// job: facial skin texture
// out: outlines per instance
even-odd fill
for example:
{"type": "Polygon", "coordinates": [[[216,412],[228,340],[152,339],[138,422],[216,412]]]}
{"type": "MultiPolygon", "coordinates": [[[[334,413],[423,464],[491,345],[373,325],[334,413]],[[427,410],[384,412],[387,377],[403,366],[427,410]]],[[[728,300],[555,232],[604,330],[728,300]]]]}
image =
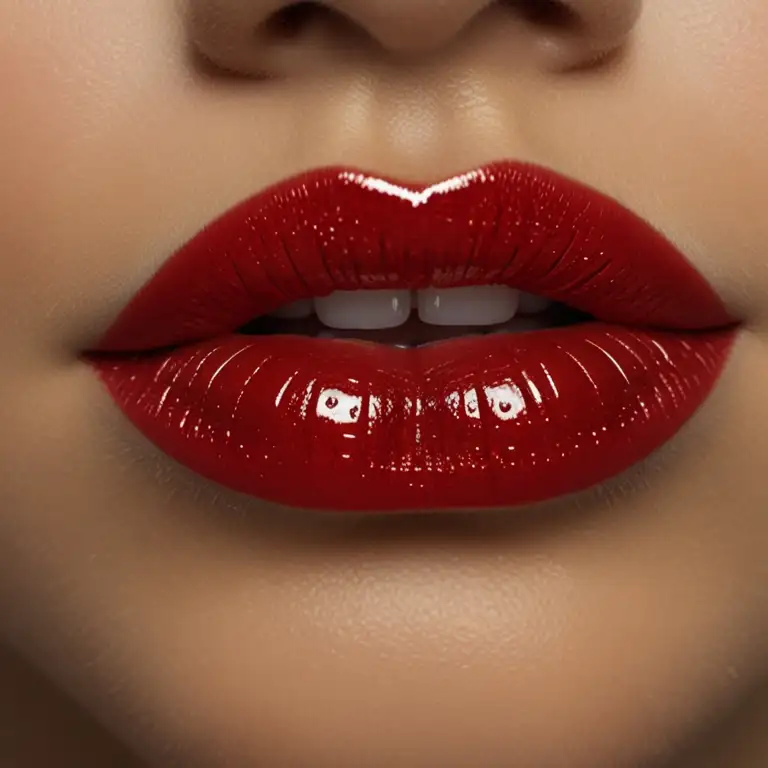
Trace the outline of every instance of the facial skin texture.
{"type": "MultiPolygon", "coordinates": [[[[754,0],[573,0],[570,21],[551,24],[524,5],[473,0],[330,0],[323,6],[347,17],[321,13],[303,33],[282,38],[270,20],[279,0],[5,0],[0,5],[0,169],[0,640],[136,756],[125,765],[341,768],[756,766],[768,763],[768,745],[758,739],[768,723],[768,400],[768,216],[768,3],[754,0]],[[331,518],[273,507],[214,488],[163,457],[125,422],[79,355],[97,340],[135,291],[177,247],[229,206],[278,180],[313,167],[342,163],[413,181],[435,181],[504,157],[536,162],[591,184],[621,201],[665,231],[712,283],[745,325],[727,370],[709,403],[667,448],[609,486],[555,503],[513,512],[380,519],[331,518]]],[[[105,737],[66,714],[67,707],[9,659],[6,678],[38,702],[22,718],[69,724],[82,737],[77,758],[48,726],[52,756],[33,762],[41,744],[16,743],[12,765],[79,765],[104,765],[105,737]]]]}

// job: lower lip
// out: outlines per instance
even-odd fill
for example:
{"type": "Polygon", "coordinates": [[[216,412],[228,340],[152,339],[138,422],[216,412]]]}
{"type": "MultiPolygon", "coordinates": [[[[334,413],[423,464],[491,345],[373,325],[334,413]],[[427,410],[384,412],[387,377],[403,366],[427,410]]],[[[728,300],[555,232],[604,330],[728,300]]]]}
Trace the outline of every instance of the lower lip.
{"type": "Polygon", "coordinates": [[[390,511],[509,507],[538,502],[587,489],[623,472],[668,442],[705,402],[724,368],[736,333],[732,330],[691,333],[656,332],[595,323],[530,333],[464,338],[417,349],[403,350],[379,345],[291,336],[231,336],[166,352],[129,356],[100,356],[92,360],[114,399],[133,424],[163,451],[193,471],[229,489],[283,505],[316,510],[386,512],[390,511]]]}

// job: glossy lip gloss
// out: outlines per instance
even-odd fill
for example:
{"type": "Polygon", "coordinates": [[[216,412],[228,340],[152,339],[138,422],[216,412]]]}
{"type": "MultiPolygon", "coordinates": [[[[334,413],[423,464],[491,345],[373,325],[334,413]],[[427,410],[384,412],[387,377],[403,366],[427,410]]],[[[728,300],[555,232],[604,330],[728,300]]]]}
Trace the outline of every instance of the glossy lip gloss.
{"type": "Polygon", "coordinates": [[[637,216],[601,193],[540,167],[499,162],[431,186],[408,185],[347,168],[322,169],[291,179],[247,200],[207,226],[167,262],[130,303],[89,358],[118,406],[137,428],[168,455],[203,476],[233,490],[289,506],[336,511],[386,511],[513,507],[583,490],[623,472],[671,439],[707,398],[724,367],[735,336],[734,321],[714,291],[674,246],[637,216]],[[236,329],[286,304],[343,290],[449,287],[502,283],[588,312],[596,322],[529,333],[462,338],[408,350],[367,343],[288,336],[245,336],[236,329]]]}

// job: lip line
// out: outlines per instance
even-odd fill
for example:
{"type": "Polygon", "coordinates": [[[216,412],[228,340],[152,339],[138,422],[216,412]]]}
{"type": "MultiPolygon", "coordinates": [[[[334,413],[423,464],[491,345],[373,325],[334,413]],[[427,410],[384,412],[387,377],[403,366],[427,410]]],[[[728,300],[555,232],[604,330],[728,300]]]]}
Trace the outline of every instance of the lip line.
{"type": "Polygon", "coordinates": [[[445,182],[453,191],[416,198],[417,207],[378,189],[387,181],[345,168],[318,169],[272,187],[218,217],[171,257],[122,312],[89,362],[124,416],[162,451],[196,473],[234,491],[290,507],[344,511],[386,511],[516,507],[582,491],[622,473],[670,440],[707,399],[726,366],[735,337],[734,320],[713,288],[673,244],[638,216],[598,191],[537,166],[499,162],[445,182]],[[596,318],[595,322],[536,332],[466,338],[415,350],[279,335],[246,337],[235,332],[255,317],[296,299],[346,290],[454,284],[500,282],[568,304],[596,318]]]}
{"type": "MultiPolygon", "coordinates": [[[[576,286],[583,290],[585,281],[583,273],[569,286],[560,286],[554,295],[539,288],[548,278],[541,271],[531,278],[531,266],[538,253],[524,265],[529,271],[511,269],[536,232],[529,226],[527,244],[524,231],[504,262],[477,268],[478,253],[490,247],[479,232],[472,255],[462,264],[449,253],[428,262],[423,249],[410,252],[421,260],[421,271],[401,258],[398,265],[407,269],[393,270],[393,263],[386,263],[385,235],[380,238],[382,273],[361,281],[354,251],[346,257],[346,262],[330,265],[317,244],[326,278],[314,277],[311,286],[305,278],[302,266],[296,264],[297,251],[287,245],[287,233],[273,232],[273,242],[260,253],[250,252],[251,262],[259,259],[259,281],[272,284],[270,300],[265,303],[263,287],[253,290],[253,263],[246,264],[236,251],[255,247],[264,234],[247,228],[285,195],[292,195],[301,204],[310,205],[313,196],[340,195],[350,186],[369,191],[371,205],[397,205],[398,215],[418,224],[429,218],[429,206],[499,173],[543,176],[546,183],[579,189],[592,197],[591,205],[601,205],[612,213],[607,216],[609,226],[626,226],[633,230],[632,237],[667,251],[670,260],[678,260],[678,277],[682,283],[698,281],[698,300],[709,291],[709,311],[705,321],[699,318],[687,324],[682,313],[675,322],[621,322],[617,324],[673,330],[708,330],[739,325],[716,292],[684,255],[661,233],[624,206],[594,189],[536,165],[506,162],[491,164],[431,185],[401,183],[352,168],[333,166],[319,169],[283,181],[240,202],[215,218],[172,255],[133,297],[93,352],[147,351],[232,333],[253,319],[299,299],[323,297],[336,290],[407,289],[503,284],[561,302],[607,322],[618,321],[586,309],[570,296],[576,286]],[[139,302],[145,307],[154,300],[147,296],[168,271],[173,262],[198,258],[201,270],[209,272],[231,268],[240,306],[234,317],[221,316],[216,327],[201,333],[174,333],[156,343],[125,344],[130,334],[118,327],[139,302]],[[202,256],[206,249],[224,252],[226,264],[202,256]],[[243,248],[242,241],[249,235],[252,241],[243,248]],[[353,273],[358,275],[358,285],[354,285],[353,273]],[[282,294],[277,304],[275,294],[282,294]],[[456,270],[463,268],[461,278],[456,270]]],[[[554,272],[581,235],[576,227],[567,233],[571,239],[564,243],[562,231],[553,235],[560,240],[561,251],[549,266],[554,272]]],[[[593,273],[591,281],[612,266],[613,254],[593,273]]],[[[199,286],[192,286],[198,295],[189,297],[192,304],[206,291],[199,286]]],[[[304,224],[318,231],[318,223],[306,218],[304,224]]],[[[656,285],[655,292],[663,294],[666,288],[656,285]]],[[[164,294],[176,293],[166,285],[164,294]]],[[[647,283],[659,282],[645,275],[647,283]]]]}

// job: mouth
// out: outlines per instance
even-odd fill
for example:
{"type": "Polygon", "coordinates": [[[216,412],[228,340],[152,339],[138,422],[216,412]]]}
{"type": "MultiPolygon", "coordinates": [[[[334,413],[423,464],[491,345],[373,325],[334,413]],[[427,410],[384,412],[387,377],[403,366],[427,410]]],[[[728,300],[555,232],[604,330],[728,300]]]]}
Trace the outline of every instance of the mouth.
{"type": "Polygon", "coordinates": [[[237,492],[284,505],[316,510],[378,512],[516,507],[582,491],[617,476],[670,441],[707,399],[725,366],[736,334],[735,322],[714,290],[667,239],[628,209],[595,190],[541,167],[499,162],[431,186],[407,185],[347,168],[322,169],[288,180],[244,202],[211,223],[166,262],[126,307],[88,359],[122,412],[158,448],[199,475],[237,492]]]}
{"type": "Polygon", "coordinates": [[[519,333],[565,326],[586,320],[588,316],[563,305],[500,285],[425,291],[341,291],[319,301],[305,300],[287,306],[270,315],[257,318],[242,328],[241,333],[254,336],[273,335],[299,335],[322,339],[352,340],[390,345],[400,349],[421,348],[456,338],[505,333],[519,333]]]}

